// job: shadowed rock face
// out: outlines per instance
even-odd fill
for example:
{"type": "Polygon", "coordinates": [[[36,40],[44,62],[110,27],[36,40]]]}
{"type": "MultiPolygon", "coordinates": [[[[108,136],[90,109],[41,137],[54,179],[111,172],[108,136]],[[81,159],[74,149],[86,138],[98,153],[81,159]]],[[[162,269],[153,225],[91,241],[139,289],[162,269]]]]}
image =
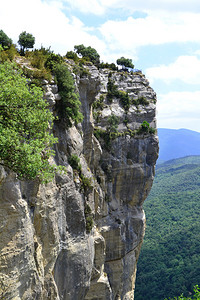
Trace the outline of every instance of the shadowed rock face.
{"type": "MultiPolygon", "coordinates": [[[[134,290],[137,262],[144,234],[145,222],[145,217],[142,206],[151,188],[154,176],[154,169],[158,153],[158,138],[153,134],[136,132],[145,119],[151,127],[156,128],[155,109],[156,95],[142,74],[122,74],[114,72],[110,75],[108,69],[98,70],[93,66],[87,66],[90,75],[81,78],[77,76],[76,83],[80,96],[84,118],[83,124],[78,126],[67,129],[61,124],[56,124],[53,131],[59,140],[56,149],[55,163],[67,166],[67,174],[57,174],[54,181],[46,185],[40,185],[36,182],[21,182],[16,179],[15,174],[1,168],[0,173],[0,215],[0,295],[6,299],[83,300],[134,299],[134,290]],[[108,103],[106,96],[108,79],[111,75],[119,91],[128,92],[131,100],[143,97],[147,100],[145,105],[131,105],[128,111],[124,110],[119,99],[115,97],[108,103]],[[94,135],[94,127],[99,129],[106,130],[109,116],[116,115],[118,119],[117,130],[119,134],[107,144],[103,138],[97,139],[94,135]],[[83,186],[83,181],[68,163],[68,157],[72,154],[79,156],[82,169],[82,174],[90,180],[90,185],[83,186]],[[92,103],[101,99],[102,103],[101,108],[92,108],[92,103]],[[129,123],[123,122],[126,117],[129,123]],[[132,134],[127,132],[131,128],[132,134]]],[[[55,84],[50,85],[44,82],[46,93],[46,97],[52,109],[56,101],[60,101],[55,84]]]]}

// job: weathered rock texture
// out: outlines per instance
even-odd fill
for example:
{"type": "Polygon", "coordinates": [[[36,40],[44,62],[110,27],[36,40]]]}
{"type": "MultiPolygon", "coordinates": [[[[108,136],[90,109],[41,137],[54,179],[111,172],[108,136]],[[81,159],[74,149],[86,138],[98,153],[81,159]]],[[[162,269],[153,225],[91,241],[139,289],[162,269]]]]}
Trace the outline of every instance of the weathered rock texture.
{"type": "MultiPolygon", "coordinates": [[[[137,262],[144,234],[145,222],[145,217],[142,206],[151,188],[154,176],[154,168],[158,153],[158,141],[155,134],[136,132],[145,119],[151,127],[156,128],[155,109],[156,96],[142,73],[132,74],[115,72],[111,75],[109,70],[98,70],[93,66],[87,66],[89,74],[82,77],[76,76],[76,81],[80,96],[84,118],[83,124],[69,129],[65,128],[64,124],[58,123],[54,125],[54,134],[59,138],[59,142],[56,146],[56,155],[54,159],[56,163],[67,167],[67,174],[57,174],[54,181],[46,185],[41,185],[36,182],[20,182],[12,172],[1,168],[0,173],[0,299],[25,300],[41,299],[48,300],[69,300],[96,299],[100,300],[117,299],[129,300],[134,298],[134,290],[137,262]],[[131,99],[137,99],[143,96],[149,102],[144,105],[131,106],[128,111],[124,110],[118,98],[113,97],[112,103],[108,103],[106,98],[108,77],[112,77],[119,90],[128,92],[131,99]],[[112,115],[117,115],[119,122],[117,130],[119,134],[107,144],[102,137],[98,140],[94,135],[94,128],[107,130],[108,118],[112,115]],[[89,178],[90,184],[83,185],[83,181],[68,163],[68,158],[75,153],[80,159],[83,176],[89,178]],[[101,99],[103,103],[100,109],[95,106],[93,119],[92,103],[101,99]],[[125,117],[128,121],[124,122],[125,117]]],[[[49,84],[44,82],[46,93],[46,98],[52,110],[56,101],[61,101],[55,83],[49,84]]]]}

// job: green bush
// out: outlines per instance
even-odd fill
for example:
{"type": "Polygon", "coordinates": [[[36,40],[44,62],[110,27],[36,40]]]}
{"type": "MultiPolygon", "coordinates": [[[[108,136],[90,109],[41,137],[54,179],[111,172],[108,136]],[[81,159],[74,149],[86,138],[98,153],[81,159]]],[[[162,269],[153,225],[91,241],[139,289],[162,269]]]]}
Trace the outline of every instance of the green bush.
{"type": "Polygon", "coordinates": [[[151,127],[149,129],[149,133],[152,134],[156,134],[156,129],[151,127]]]}
{"type": "Polygon", "coordinates": [[[137,107],[139,105],[143,105],[144,106],[149,104],[149,101],[143,96],[142,96],[137,99],[132,100],[132,104],[136,106],[137,107]]]}
{"type": "Polygon", "coordinates": [[[4,50],[3,48],[0,44],[1,47],[0,48],[0,62],[2,62],[2,63],[6,61],[13,61],[14,57],[17,55],[17,51],[14,45],[13,44],[8,48],[4,47],[6,48],[4,50]]]}
{"type": "Polygon", "coordinates": [[[42,87],[42,80],[44,79],[50,81],[52,78],[51,73],[47,72],[49,71],[45,69],[38,70],[40,69],[35,69],[33,70],[25,67],[25,66],[21,69],[23,70],[23,74],[28,78],[32,80],[31,81],[30,83],[35,85],[39,87],[42,87]]]}
{"type": "Polygon", "coordinates": [[[84,190],[84,192],[90,191],[92,188],[92,186],[91,179],[87,177],[82,174],[80,176],[82,186],[84,190]]]}
{"type": "Polygon", "coordinates": [[[91,214],[92,211],[89,205],[87,204],[86,203],[84,210],[85,215],[91,214]]]}
{"type": "Polygon", "coordinates": [[[138,98],[138,101],[139,105],[148,105],[149,103],[149,101],[143,96],[142,96],[138,98]]]}
{"type": "Polygon", "coordinates": [[[123,121],[124,125],[127,126],[129,122],[129,120],[127,116],[128,115],[126,115],[123,121]]]}
{"type": "Polygon", "coordinates": [[[107,88],[107,99],[111,104],[112,102],[113,97],[118,97],[118,94],[117,85],[114,84],[114,80],[112,80],[111,75],[108,79],[107,88]]]}
{"type": "Polygon", "coordinates": [[[116,115],[112,114],[108,117],[107,122],[108,123],[106,128],[108,133],[117,133],[117,128],[119,123],[119,119],[116,115]]]}
{"type": "Polygon", "coordinates": [[[120,102],[125,111],[128,111],[130,107],[131,103],[131,101],[129,96],[127,92],[123,91],[117,89],[117,85],[115,85],[114,80],[110,77],[113,75],[109,75],[111,76],[108,76],[107,91],[107,99],[111,104],[112,102],[113,97],[120,99],[120,102]]]}
{"type": "Polygon", "coordinates": [[[45,62],[46,60],[46,56],[42,53],[43,52],[39,50],[35,50],[35,51],[31,53],[30,60],[32,66],[39,69],[43,69],[44,67],[45,62]]]}
{"type": "Polygon", "coordinates": [[[130,107],[131,103],[130,97],[129,96],[127,92],[123,91],[118,91],[118,95],[117,96],[120,100],[120,102],[125,111],[128,111],[130,107]]]}
{"type": "Polygon", "coordinates": [[[137,129],[137,133],[140,134],[146,134],[144,133],[149,134],[154,134],[156,133],[156,129],[151,127],[150,126],[148,122],[147,121],[143,121],[143,122],[139,128],[137,129]]]}
{"type": "Polygon", "coordinates": [[[44,65],[45,67],[46,68],[54,72],[56,67],[57,67],[57,65],[62,63],[63,62],[63,58],[59,55],[58,54],[50,53],[47,58],[44,65]]]}
{"type": "Polygon", "coordinates": [[[95,101],[94,101],[92,105],[93,109],[99,110],[103,110],[104,106],[104,97],[102,94],[99,99],[95,101]]]}
{"type": "Polygon", "coordinates": [[[55,153],[51,150],[53,146],[57,141],[49,131],[50,127],[54,119],[53,114],[47,109],[47,104],[43,99],[43,93],[41,89],[35,86],[28,87],[27,80],[23,75],[21,70],[17,68],[15,64],[6,62],[0,65],[0,142],[0,160],[2,165],[9,168],[17,174],[20,179],[34,179],[38,176],[41,180],[48,181],[54,176],[54,167],[49,165],[48,159],[55,153]]]}
{"type": "Polygon", "coordinates": [[[100,61],[100,56],[95,49],[90,46],[86,47],[82,44],[80,45],[76,45],[74,46],[74,50],[79,54],[86,59],[88,59],[94,64],[98,65],[100,61]]]}
{"type": "Polygon", "coordinates": [[[76,154],[72,154],[68,159],[68,161],[72,168],[80,173],[82,168],[81,169],[80,159],[76,154]]]}
{"type": "Polygon", "coordinates": [[[3,30],[0,30],[0,45],[2,45],[3,49],[5,49],[9,48],[12,44],[12,40],[5,34],[3,30]]]}
{"type": "Polygon", "coordinates": [[[86,203],[84,211],[86,223],[86,232],[89,233],[91,232],[93,225],[93,219],[92,214],[91,216],[92,211],[89,205],[87,204],[86,203]]]}
{"type": "Polygon", "coordinates": [[[74,62],[78,62],[79,60],[78,56],[75,52],[71,51],[68,51],[66,54],[66,58],[71,59],[75,60],[74,61],[74,62]]]}
{"type": "Polygon", "coordinates": [[[110,63],[102,63],[104,62],[100,63],[98,67],[100,68],[98,69],[102,69],[107,68],[114,71],[118,71],[118,67],[113,63],[108,64],[110,63]]]}
{"type": "Polygon", "coordinates": [[[60,118],[63,119],[68,127],[72,126],[72,122],[74,121],[76,125],[77,124],[83,120],[83,116],[81,112],[80,111],[81,102],[79,100],[79,96],[75,90],[75,84],[72,75],[68,69],[67,65],[63,64],[57,64],[54,69],[54,72],[58,87],[58,90],[61,97],[61,100],[57,102],[56,107],[57,110],[60,118]]]}
{"type": "Polygon", "coordinates": [[[87,216],[86,219],[86,229],[87,233],[90,233],[92,229],[94,221],[93,223],[93,217],[91,216],[87,216]]]}
{"type": "Polygon", "coordinates": [[[140,125],[142,126],[140,127],[142,132],[148,132],[150,127],[149,123],[146,121],[142,121],[144,122],[140,125]]]}
{"type": "Polygon", "coordinates": [[[102,114],[101,111],[93,111],[93,117],[96,123],[99,123],[100,122],[100,118],[102,114]]]}

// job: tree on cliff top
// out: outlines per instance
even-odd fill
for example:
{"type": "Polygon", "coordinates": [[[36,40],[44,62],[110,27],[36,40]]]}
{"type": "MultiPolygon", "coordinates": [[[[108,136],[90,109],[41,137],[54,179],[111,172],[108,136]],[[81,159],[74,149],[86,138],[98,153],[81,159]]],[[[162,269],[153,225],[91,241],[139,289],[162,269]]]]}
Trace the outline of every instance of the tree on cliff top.
{"type": "Polygon", "coordinates": [[[124,58],[126,57],[122,57],[116,60],[117,64],[122,66],[122,68],[134,68],[134,66],[132,62],[132,59],[124,58]]]}
{"type": "Polygon", "coordinates": [[[74,48],[75,52],[81,55],[85,58],[89,58],[90,61],[95,64],[99,64],[100,60],[100,56],[95,49],[90,46],[86,47],[82,44],[80,45],[75,45],[74,48]]]}
{"type": "Polygon", "coordinates": [[[10,47],[12,43],[12,40],[2,31],[4,30],[0,30],[0,43],[2,46],[4,50],[6,47],[10,47]]]}
{"type": "Polygon", "coordinates": [[[22,55],[24,55],[25,49],[32,48],[33,48],[35,43],[35,39],[32,34],[28,33],[25,32],[27,31],[23,31],[19,36],[19,40],[18,42],[21,47],[21,51],[20,49],[22,55]]]}
{"type": "Polygon", "coordinates": [[[47,104],[43,99],[43,93],[41,89],[35,86],[29,87],[27,83],[27,79],[23,76],[21,71],[13,64],[6,62],[0,65],[0,142],[0,164],[14,171],[20,179],[34,179],[37,177],[45,181],[51,179],[54,173],[54,167],[49,164],[48,160],[53,153],[51,149],[53,145],[57,140],[49,133],[50,127],[49,122],[52,123],[53,119],[53,114],[47,109],[47,104]]]}

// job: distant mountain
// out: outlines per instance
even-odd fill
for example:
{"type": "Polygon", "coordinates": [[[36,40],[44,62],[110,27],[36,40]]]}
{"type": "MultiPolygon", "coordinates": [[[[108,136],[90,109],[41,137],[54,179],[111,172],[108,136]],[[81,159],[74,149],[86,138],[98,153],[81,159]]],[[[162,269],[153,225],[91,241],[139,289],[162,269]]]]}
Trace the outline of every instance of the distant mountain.
{"type": "Polygon", "coordinates": [[[159,154],[158,163],[169,160],[177,158],[182,157],[193,155],[200,155],[200,132],[196,132],[191,130],[185,129],[169,129],[159,128],[158,131],[160,149],[159,154]]]}
{"type": "Polygon", "coordinates": [[[149,196],[144,204],[144,208],[146,215],[146,231],[144,241],[138,263],[138,268],[136,281],[135,300],[164,300],[166,298],[180,295],[182,292],[187,297],[193,290],[193,286],[200,283],[200,257],[199,253],[200,237],[200,156],[189,156],[187,157],[171,160],[156,166],[156,174],[153,186],[149,196]]]}

